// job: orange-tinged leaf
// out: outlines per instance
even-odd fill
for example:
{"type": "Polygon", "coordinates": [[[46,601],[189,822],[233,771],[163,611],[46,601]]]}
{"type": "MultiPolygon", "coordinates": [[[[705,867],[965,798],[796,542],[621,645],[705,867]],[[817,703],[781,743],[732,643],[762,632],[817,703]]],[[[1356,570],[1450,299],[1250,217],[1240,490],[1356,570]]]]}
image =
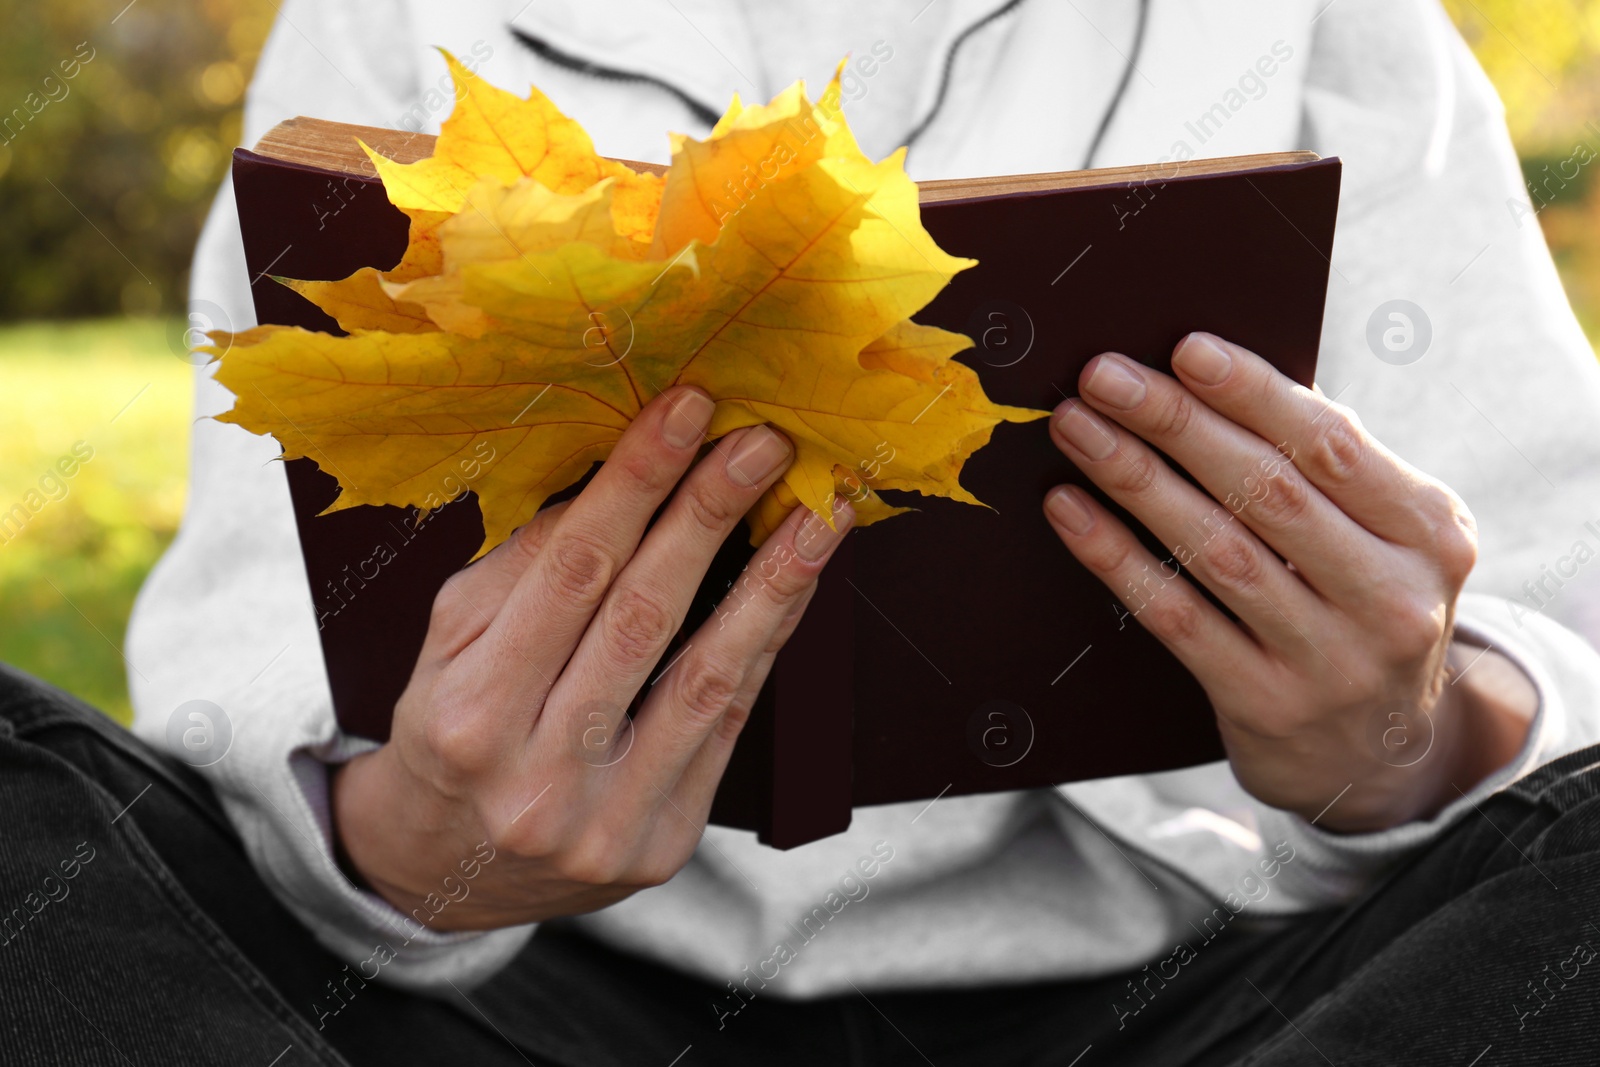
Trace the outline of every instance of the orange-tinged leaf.
{"type": "Polygon", "coordinates": [[[661,177],[640,173],[597,154],[588,133],[574,120],[562,114],[544,94],[533,88],[526,100],[488,84],[448,53],[444,54],[456,87],[457,104],[442,126],[434,156],[408,164],[394,163],[363,145],[383,181],[391,202],[405,211],[460,212],[467,195],[481,177],[492,177],[505,186],[525,176],[558,193],[581,192],[605,177],[616,179],[620,189],[614,209],[619,232],[648,243],[660,201],[661,177]]]}
{"type": "Polygon", "coordinates": [[[532,177],[541,187],[563,193],[582,192],[607,177],[617,186],[611,210],[619,245],[634,244],[646,249],[652,237],[665,179],[599,156],[586,132],[535,88],[526,100],[489,85],[449,54],[443,53],[457,87],[457,106],[444,124],[434,156],[409,164],[394,163],[362,143],[383,181],[390,200],[411,218],[407,252],[395,268],[384,273],[365,267],[340,283],[300,282],[295,288],[339,322],[342,329],[377,329],[412,333],[430,328],[416,307],[398,307],[380,282],[403,283],[435,275],[441,270],[440,225],[460,214],[471,191],[485,176],[504,186],[522,177],[532,177]]]}
{"type": "Polygon", "coordinates": [[[384,289],[383,273],[371,268],[363,268],[339,282],[283,280],[285,284],[326,312],[347,332],[358,330],[382,330],[394,333],[435,332],[438,328],[419,304],[395,301],[384,289]]]}
{"type": "Polygon", "coordinates": [[[840,89],[836,79],[815,106],[806,99],[801,82],[783,91],[767,106],[744,107],[737,96],[708,139],[702,142],[675,133],[672,140],[674,164],[666,179],[660,220],[655,228],[654,251],[659,256],[671,256],[693,239],[712,244],[725,222],[772,183],[846,147],[838,139],[846,128],[839,114],[840,89]]]}
{"type": "Polygon", "coordinates": [[[973,264],[943,252],[921,226],[916,187],[904,173],[903,150],[876,164],[861,153],[838,108],[838,77],[814,105],[798,83],[765,106],[734,104],[705,141],[675,137],[672,168],[664,182],[598,158],[586,134],[536,90],[525,100],[487,85],[447,56],[462,91],[430,159],[404,165],[373,157],[392,200],[413,218],[406,258],[391,272],[361,271],[340,282],[292,283],[351,332],[344,338],[266,326],[233,337],[216,377],[239,398],[224,420],[277,436],[287,456],[309,456],[341,483],[336,509],[372,502],[433,508],[449,495],[444,478],[466,461],[484,512],[485,552],[606,455],[640,409],[669,385],[698,385],[717,401],[708,436],[769,422],[795,443],[795,461],[748,516],[757,544],[800,503],[832,522],[835,493],[851,499],[861,526],[910,510],[881,500],[878,489],[906,490],[979,504],[958,482],[963,463],[1001,421],[1029,421],[1047,413],[991,403],[972,369],[953,359],[969,339],[910,321],[957,272],[973,264]]]}
{"type": "MultiPolygon", "coordinates": [[[[485,178],[472,189],[462,211],[438,227],[437,239],[441,254],[441,272],[404,283],[390,283],[383,288],[395,301],[420,307],[431,320],[447,330],[479,337],[491,326],[483,310],[464,301],[461,265],[523,261],[542,288],[548,288],[552,281],[535,262],[536,256],[577,244],[588,245],[620,260],[641,260],[648,248],[615,232],[611,207],[616,188],[614,179],[604,179],[579,194],[559,195],[534,181],[522,181],[508,189],[485,178]]],[[[654,279],[662,269],[656,265],[647,274],[654,279]]],[[[549,292],[538,294],[547,301],[549,292]]]]}
{"type": "Polygon", "coordinates": [[[411,219],[408,232],[408,246],[399,263],[389,272],[365,266],[341,281],[289,281],[285,282],[337,321],[343,330],[376,329],[394,332],[424,332],[437,328],[418,305],[400,305],[390,297],[384,287],[385,282],[398,283],[436,274],[443,268],[438,228],[452,216],[448,213],[413,210],[407,212],[411,219]]]}

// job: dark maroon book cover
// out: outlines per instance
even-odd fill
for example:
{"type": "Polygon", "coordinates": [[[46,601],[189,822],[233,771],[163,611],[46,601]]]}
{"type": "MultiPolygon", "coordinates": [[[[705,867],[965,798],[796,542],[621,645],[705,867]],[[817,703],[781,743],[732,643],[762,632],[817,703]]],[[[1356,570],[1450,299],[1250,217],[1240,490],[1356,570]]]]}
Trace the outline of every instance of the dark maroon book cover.
{"type": "MultiPolygon", "coordinates": [[[[1024,788],[1194,765],[1223,757],[1211,710],[1197,682],[1059,542],[1041,515],[1043,493],[1064,480],[1094,489],[1052,445],[1045,421],[997,426],[991,443],[968,460],[961,482],[989,508],[906,494],[883,494],[920,510],[852,533],[831,563],[805,618],[775,664],[717,794],[712,821],[754,830],[770,845],[792,847],[848,828],[852,806],[1024,788]]],[[[1111,349],[1166,371],[1172,346],[1191,330],[1208,330],[1260,353],[1291,378],[1309,385],[1315,369],[1337,210],[1341,164],[1333,159],[1248,170],[924,205],[923,223],[944,250],[980,263],[957,277],[915,320],[972,335],[978,345],[957,357],[976,370],[991,400],[1046,409],[1075,394],[1078,375],[1090,357],[1111,349]]],[[[346,732],[382,740],[425,633],[432,597],[482,541],[481,516],[471,493],[417,523],[409,509],[364,506],[319,517],[338,489],[310,459],[285,465],[337,715],[346,732]]],[[[232,172],[258,321],[340,332],[332,319],[269,276],[337,280],[364,266],[391,267],[405,250],[408,220],[388,203],[380,182],[279,161],[237,149],[232,172]]],[[[691,633],[729,589],[751,551],[741,531],[732,535],[703,584],[683,633],[691,633]]]]}

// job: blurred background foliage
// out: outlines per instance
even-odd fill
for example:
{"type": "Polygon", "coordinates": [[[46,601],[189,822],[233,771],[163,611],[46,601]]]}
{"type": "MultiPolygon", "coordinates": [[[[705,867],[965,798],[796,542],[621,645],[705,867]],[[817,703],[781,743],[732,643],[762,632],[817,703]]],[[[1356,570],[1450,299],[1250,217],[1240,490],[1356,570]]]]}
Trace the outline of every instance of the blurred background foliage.
{"type": "Polygon", "coordinates": [[[57,0],[42,4],[0,0],[0,307],[0,521],[13,505],[44,502],[21,530],[0,523],[0,658],[74,692],[126,723],[130,716],[121,649],[127,618],[140,584],[176,531],[183,507],[192,366],[174,353],[169,338],[180,330],[189,263],[201,223],[240,133],[242,95],[276,10],[269,0],[57,0]],[[94,455],[60,486],[40,481],[79,442],[94,455]]]}
{"type": "Polygon", "coordinates": [[[1600,341],[1600,183],[1594,174],[1600,167],[1600,0],[1444,0],[1444,4],[1505,101],[1508,124],[1522,161],[1524,177],[1541,190],[1532,202],[1545,205],[1537,213],[1572,303],[1592,343],[1600,341]],[[1590,161],[1575,168],[1574,158],[1590,161]]]}
{"type": "MultiPolygon", "coordinates": [[[[0,525],[0,658],[78,693],[125,722],[129,715],[121,646],[127,617],[139,585],[175,532],[183,506],[191,368],[174,350],[194,241],[239,134],[242,94],[277,9],[272,0],[58,0],[44,5],[0,0],[0,285],[0,515],[36,491],[45,502],[15,537],[0,525]],[[94,456],[48,495],[39,480],[80,441],[94,456]]],[[[1600,155],[1600,0],[1443,0],[1506,101],[1510,125],[1530,181],[1543,182],[1582,145],[1600,155]]],[[[1591,164],[1542,195],[1539,218],[1590,338],[1600,338],[1600,187],[1591,164]]]]}
{"type": "Polygon", "coordinates": [[[189,262],[201,220],[240,133],[240,104],[248,77],[271,22],[274,7],[260,0],[136,0],[56,0],[38,4],[4,0],[0,52],[0,249],[0,320],[176,313],[183,304],[189,262]]]}

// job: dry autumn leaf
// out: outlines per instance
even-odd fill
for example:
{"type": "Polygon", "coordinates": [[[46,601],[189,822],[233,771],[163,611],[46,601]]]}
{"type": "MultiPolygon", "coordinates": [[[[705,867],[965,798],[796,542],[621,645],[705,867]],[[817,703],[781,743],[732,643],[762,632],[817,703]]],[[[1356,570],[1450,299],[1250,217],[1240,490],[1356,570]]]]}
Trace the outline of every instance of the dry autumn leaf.
{"type": "Polygon", "coordinates": [[[474,482],[484,516],[486,552],[606,455],[644,404],[672,384],[698,385],[717,401],[709,437],[763,422],[779,428],[796,444],[795,462],[748,517],[756,544],[798,503],[830,520],[834,493],[851,496],[861,525],[898,513],[873,490],[907,490],[979,503],[958,484],[962,465],[1001,421],[1029,421],[1047,413],[990,403],[971,369],[951,359],[970,339],[910,321],[968,261],[946,255],[925,231],[901,151],[876,164],[861,153],[840,112],[837,78],[814,105],[798,83],[763,107],[734,104],[705,141],[673,137],[673,165],[663,180],[598,156],[586,132],[535,89],[526,100],[484,83],[447,55],[459,98],[430,158],[400,165],[369,151],[391,201],[411,218],[408,251],[392,270],[365,269],[337,282],[286,282],[337,320],[347,337],[274,326],[214,337],[219,379],[238,399],[220,419],[278,439],[286,458],[310,457],[338,480],[342,491],[330,511],[368,503],[435,508],[440,485],[461,457],[492,448],[495,459],[474,482]]]}

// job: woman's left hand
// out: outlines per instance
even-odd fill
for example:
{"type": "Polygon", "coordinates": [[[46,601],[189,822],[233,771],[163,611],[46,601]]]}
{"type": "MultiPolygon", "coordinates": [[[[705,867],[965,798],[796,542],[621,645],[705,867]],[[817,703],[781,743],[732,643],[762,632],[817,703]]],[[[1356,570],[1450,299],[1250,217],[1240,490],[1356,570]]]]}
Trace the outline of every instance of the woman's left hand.
{"type": "Polygon", "coordinates": [[[1111,353],[1094,358],[1079,379],[1082,398],[1059,405],[1050,429],[1057,446],[1100,488],[1153,532],[1170,551],[1164,560],[1150,553],[1125,525],[1078,487],[1059,486],[1046,496],[1045,513],[1069,550],[1119,597],[1128,613],[1166,645],[1201,682],[1212,703],[1235,776],[1257,799],[1341,831],[1374,830],[1430,815],[1516,756],[1538,700],[1530,681],[1504,656],[1457,642],[1453,630],[1456,600],[1476,559],[1476,524],[1458,495],[1410,466],[1369,436],[1351,411],[1282,376],[1256,354],[1201,332],[1181,341],[1172,359],[1176,379],[1111,353]],[[1174,566],[1174,561],[1218,597],[1236,619],[1211,604],[1174,566]],[[1170,468],[1156,448],[1195,477],[1199,489],[1170,468]]]}

